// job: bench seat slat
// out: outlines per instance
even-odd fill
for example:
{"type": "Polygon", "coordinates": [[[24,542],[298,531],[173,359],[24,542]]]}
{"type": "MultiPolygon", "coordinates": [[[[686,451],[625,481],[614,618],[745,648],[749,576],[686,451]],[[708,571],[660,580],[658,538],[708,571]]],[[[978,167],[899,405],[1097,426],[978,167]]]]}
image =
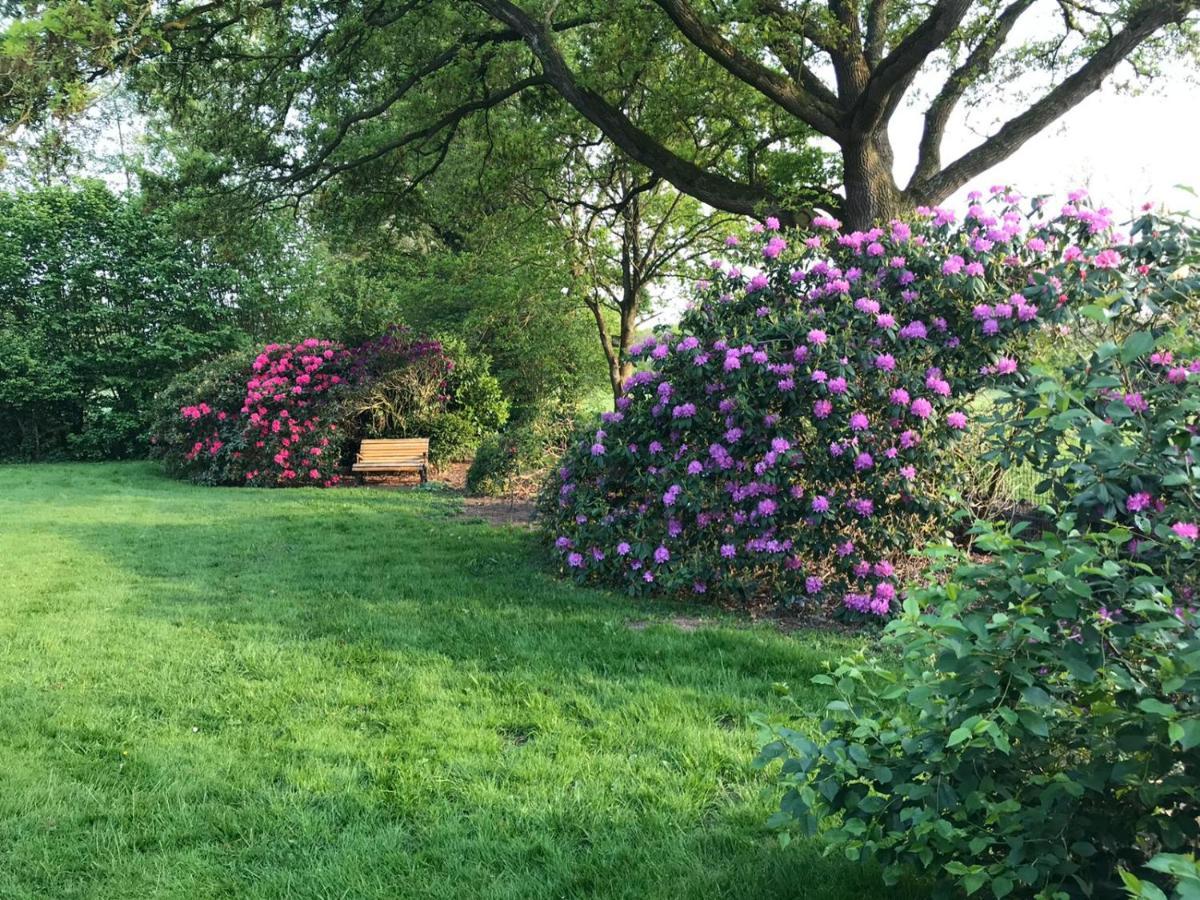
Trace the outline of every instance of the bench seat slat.
{"type": "Polygon", "coordinates": [[[362,441],[352,471],[365,474],[405,471],[419,471],[424,482],[428,466],[429,442],[428,438],[411,438],[409,439],[366,439],[362,441]]]}

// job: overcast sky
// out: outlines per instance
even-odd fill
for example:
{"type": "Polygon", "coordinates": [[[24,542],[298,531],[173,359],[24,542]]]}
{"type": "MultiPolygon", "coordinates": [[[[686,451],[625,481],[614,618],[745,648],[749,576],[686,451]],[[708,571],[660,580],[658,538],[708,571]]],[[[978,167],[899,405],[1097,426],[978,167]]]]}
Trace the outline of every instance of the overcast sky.
{"type": "MultiPolygon", "coordinates": [[[[1086,187],[1095,199],[1119,212],[1129,212],[1148,200],[1200,214],[1200,200],[1174,187],[1182,183],[1200,192],[1200,89],[1193,74],[1176,65],[1151,89],[1137,95],[1121,93],[1108,84],[992,170],[976,179],[972,186],[983,190],[995,183],[1010,184],[1027,194],[1064,193],[1076,187],[1086,187]]],[[[954,120],[943,146],[942,160],[950,162],[994,129],[998,120],[1021,111],[1022,107],[999,104],[968,111],[954,120]]],[[[903,185],[914,166],[921,125],[920,109],[904,107],[898,113],[891,126],[898,178],[903,185]]],[[[961,205],[969,187],[955,196],[950,205],[961,205]]]]}

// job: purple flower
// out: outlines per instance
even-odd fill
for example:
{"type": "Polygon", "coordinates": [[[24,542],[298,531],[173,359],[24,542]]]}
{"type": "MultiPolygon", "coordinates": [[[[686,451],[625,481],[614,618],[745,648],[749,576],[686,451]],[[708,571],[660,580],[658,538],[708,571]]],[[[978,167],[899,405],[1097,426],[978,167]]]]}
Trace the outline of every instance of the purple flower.
{"type": "Polygon", "coordinates": [[[805,592],[811,595],[820,593],[823,588],[823,581],[820,577],[814,576],[808,576],[805,580],[805,592]]]}
{"type": "Polygon", "coordinates": [[[823,345],[828,339],[827,335],[822,329],[813,329],[808,332],[807,337],[808,342],[815,345],[823,345]]]}
{"type": "Polygon", "coordinates": [[[631,550],[631,547],[629,543],[623,541],[618,544],[616,549],[619,556],[627,556],[631,550]]]}
{"type": "Polygon", "coordinates": [[[590,452],[593,457],[603,456],[606,453],[604,445],[600,443],[595,443],[591,445],[590,452]]]}
{"type": "Polygon", "coordinates": [[[874,466],[874,461],[871,455],[866,452],[861,452],[855,457],[854,467],[857,472],[866,471],[874,466]]]}
{"type": "Polygon", "coordinates": [[[814,417],[818,419],[825,419],[831,414],[833,407],[832,402],[826,399],[814,401],[813,410],[814,417]]]}
{"type": "Polygon", "coordinates": [[[817,495],[811,502],[811,507],[814,513],[821,514],[827,512],[830,506],[829,501],[824,495],[817,495]]]}
{"type": "Polygon", "coordinates": [[[849,422],[850,428],[854,431],[866,431],[869,427],[869,420],[866,414],[862,412],[855,412],[850,418],[849,422]]]}
{"type": "Polygon", "coordinates": [[[723,558],[730,559],[736,556],[736,549],[734,545],[730,544],[723,544],[720,548],[720,554],[723,558]]]}
{"type": "Polygon", "coordinates": [[[1127,497],[1125,505],[1128,512],[1137,512],[1145,509],[1149,507],[1152,501],[1150,494],[1146,492],[1139,492],[1127,497]]]}
{"type": "Polygon", "coordinates": [[[682,418],[690,418],[694,416],[696,412],[696,408],[694,404],[690,403],[683,403],[675,406],[672,410],[672,417],[677,419],[682,418]]]}
{"type": "Polygon", "coordinates": [[[760,516],[770,516],[774,514],[777,508],[776,503],[770,499],[762,499],[757,505],[757,511],[760,516]]]}
{"type": "Polygon", "coordinates": [[[1125,393],[1123,400],[1125,406],[1133,412],[1138,413],[1144,412],[1149,409],[1149,405],[1145,400],[1141,393],[1125,393]]]}
{"type": "Polygon", "coordinates": [[[573,552],[569,554],[567,559],[569,566],[579,568],[583,566],[584,560],[583,555],[577,552],[573,552]]]}
{"type": "Polygon", "coordinates": [[[955,411],[948,414],[946,418],[947,424],[952,428],[958,430],[964,430],[967,426],[967,418],[965,414],[959,411],[955,411]]]}
{"type": "Polygon", "coordinates": [[[829,380],[827,387],[830,393],[835,394],[844,394],[847,390],[847,380],[843,377],[839,376],[829,380]]]}
{"type": "Polygon", "coordinates": [[[915,416],[921,419],[926,419],[933,413],[933,408],[929,401],[924,398],[916,398],[911,403],[909,408],[911,413],[915,416]]]}
{"type": "Polygon", "coordinates": [[[877,368],[889,372],[894,370],[896,366],[896,361],[893,355],[884,353],[876,356],[874,363],[877,368]]]}
{"type": "Polygon", "coordinates": [[[671,557],[668,549],[665,546],[661,545],[654,551],[654,558],[655,562],[661,565],[669,561],[671,557]]]}

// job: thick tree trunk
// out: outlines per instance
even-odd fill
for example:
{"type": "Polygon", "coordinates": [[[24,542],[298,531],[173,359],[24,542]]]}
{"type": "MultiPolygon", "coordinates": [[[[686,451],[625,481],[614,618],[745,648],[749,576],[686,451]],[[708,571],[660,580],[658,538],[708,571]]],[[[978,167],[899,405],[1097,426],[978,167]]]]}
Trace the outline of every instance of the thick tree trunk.
{"type": "Polygon", "coordinates": [[[857,136],[842,147],[844,189],[846,194],[843,216],[846,230],[865,230],[911,210],[911,204],[897,185],[893,175],[893,153],[885,131],[874,135],[857,136]]]}

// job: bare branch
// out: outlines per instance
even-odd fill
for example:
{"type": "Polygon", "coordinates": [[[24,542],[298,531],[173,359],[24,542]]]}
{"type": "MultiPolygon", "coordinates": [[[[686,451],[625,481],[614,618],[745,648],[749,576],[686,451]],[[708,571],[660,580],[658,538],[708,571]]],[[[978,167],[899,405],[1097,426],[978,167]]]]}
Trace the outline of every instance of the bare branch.
{"type": "Polygon", "coordinates": [[[741,52],[715,29],[704,23],[685,0],[654,0],[666,13],[690,42],[737,78],[750,86],[819,132],[837,140],[842,133],[839,110],[828,106],[825,100],[818,98],[796,83],[741,52]]]}
{"type": "Polygon", "coordinates": [[[509,0],[472,0],[483,10],[521,34],[541,64],[545,78],[566,101],[607,136],[616,146],[637,162],[656,173],[682,191],[719,209],[756,217],[769,213],[792,222],[796,221],[796,212],[784,208],[760,187],[738,183],[717,172],[705,170],[671,151],[631,121],[627,116],[598,93],[580,84],[545,28],[509,0]]]}
{"type": "Polygon", "coordinates": [[[894,100],[894,94],[911,83],[913,77],[931,53],[939,47],[960,24],[971,6],[970,0],[938,0],[930,15],[894,48],[879,64],[871,74],[868,84],[855,104],[852,127],[858,133],[870,133],[883,121],[883,113],[894,100]]]}

